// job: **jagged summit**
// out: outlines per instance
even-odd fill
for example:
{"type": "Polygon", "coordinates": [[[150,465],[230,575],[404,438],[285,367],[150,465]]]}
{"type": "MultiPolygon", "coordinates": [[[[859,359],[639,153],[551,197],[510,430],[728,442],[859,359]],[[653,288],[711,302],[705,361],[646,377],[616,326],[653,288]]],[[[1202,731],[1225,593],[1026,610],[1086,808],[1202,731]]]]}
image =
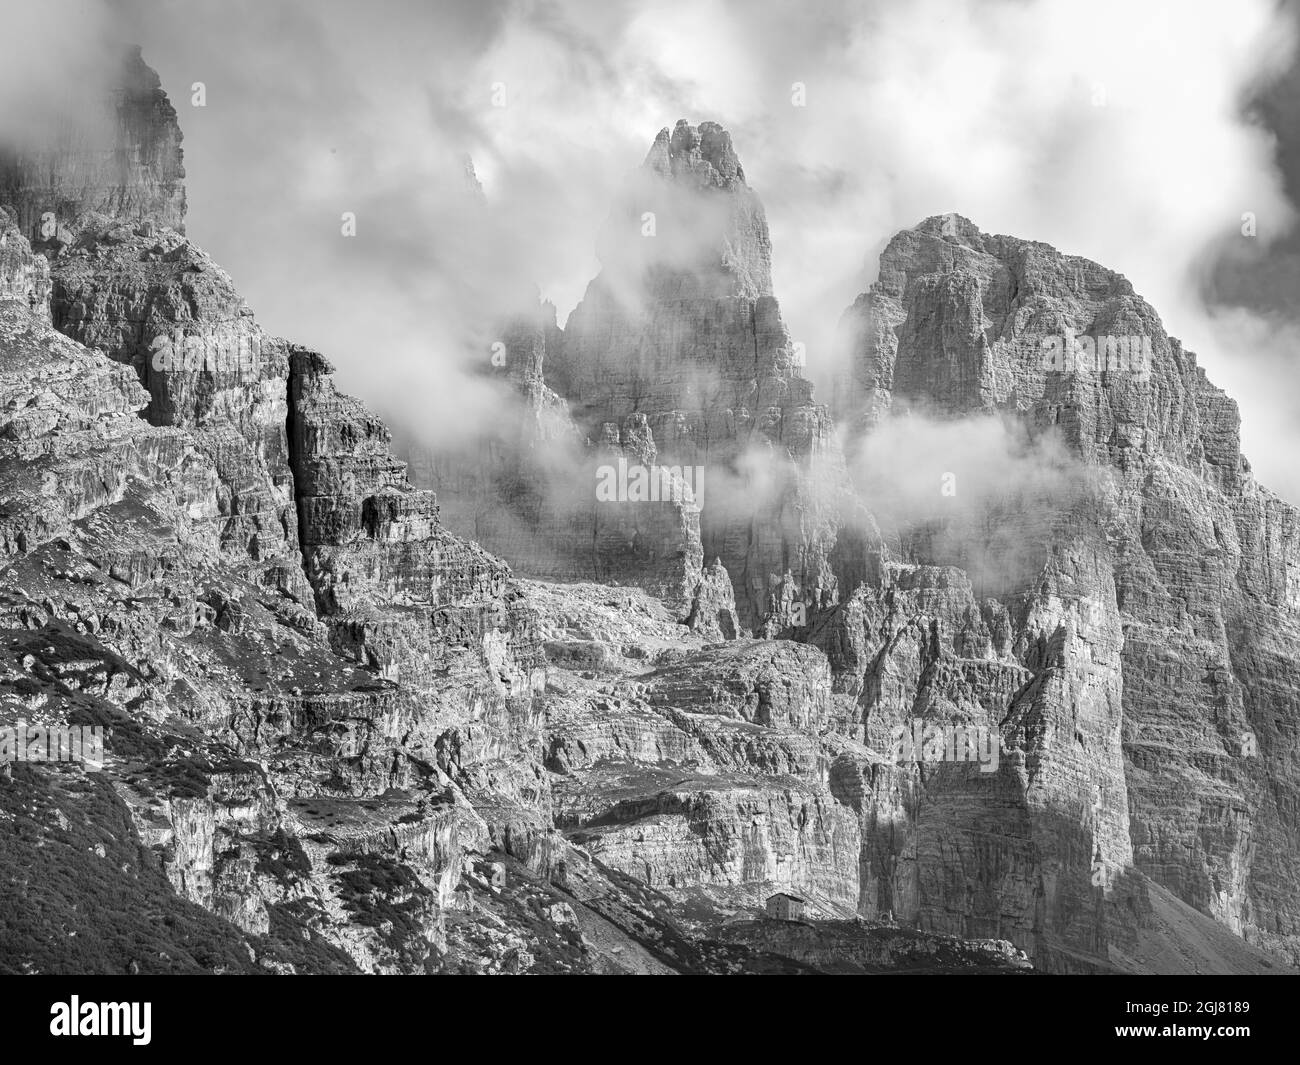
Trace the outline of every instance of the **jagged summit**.
{"type": "MultiPolygon", "coordinates": [[[[1167,415],[1166,392],[1198,391],[1204,383],[1193,356],[1166,332],[1154,308],[1137,294],[1127,277],[1083,257],[1065,254],[1046,243],[984,232],[963,215],[936,215],[894,235],[881,254],[878,280],[852,306],[843,319],[850,352],[851,385],[846,399],[837,400],[837,418],[874,424],[882,401],[915,401],[951,414],[1006,407],[1022,409],[1038,404],[1071,427],[1079,399],[1085,412],[1105,393],[1107,415],[1095,429],[1096,441],[1078,443],[1085,452],[1118,443],[1102,441],[1115,421],[1145,424],[1142,445],[1149,448],[1169,441],[1170,432],[1151,432],[1167,415]],[[1081,375],[1055,373],[1043,353],[1067,337],[1124,350],[1137,342],[1147,364],[1128,373],[1081,375]]],[[[1174,447],[1186,447],[1193,428],[1178,426],[1174,447]]],[[[1172,398],[1176,408],[1188,407],[1181,396],[1172,398]]]]}
{"type": "MultiPolygon", "coordinates": [[[[994,419],[1016,423],[1045,448],[1032,463],[997,470],[1008,484],[957,494],[951,519],[899,541],[908,581],[945,572],[987,573],[1000,604],[1016,615],[1010,661],[1034,674],[1032,682],[997,705],[1004,741],[1046,766],[1027,793],[1033,801],[1064,811],[1081,779],[1107,797],[1082,832],[1080,853],[1139,871],[1253,942],[1295,954],[1295,893],[1300,865],[1292,847],[1265,845],[1293,834],[1297,780],[1280,727],[1295,714],[1300,626],[1293,573],[1300,550],[1297,511],[1254,482],[1239,448],[1240,413],[1123,275],[1040,242],[984,233],[962,215],[936,215],[894,236],[881,255],[879,279],[846,313],[854,389],[837,413],[859,430],[863,450],[905,410],[940,415],[956,435],[994,419]],[[1073,472],[1051,476],[1052,491],[1025,496],[1014,470],[1041,477],[1052,471],[1056,446],[1073,472]],[[1058,773],[1073,758],[1073,775],[1058,773]]],[[[1045,839],[1035,843],[1042,861],[1059,864],[1059,885],[1087,881],[1086,866],[1045,839]]],[[[1084,943],[1068,918],[1068,886],[1052,906],[1067,943],[1084,943]]],[[[873,634],[859,653],[874,674],[896,675],[902,667],[871,658],[879,644],[873,634]]],[[[842,647],[850,610],[834,619],[829,629],[842,647]]],[[[957,468],[962,448],[953,448],[938,469],[957,468]]],[[[883,699],[864,698],[869,723],[883,699]]],[[[864,584],[862,611],[878,609],[864,584]]],[[[910,692],[900,705],[921,705],[910,692]]],[[[959,611],[946,624],[961,627],[959,611]]]]}
{"type": "MultiPolygon", "coordinates": [[[[462,470],[503,546],[557,545],[555,583],[519,580],[504,562],[446,528],[432,494],[412,488],[381,420],[332,386],[325,358],[261,332],[225,273],[164,220],[180,207],[157,180],[180,155],[167,104],[145,88],[110,99],[106,143],[125,145],[113,196],[67,196],[69,234],[39,248],[0,218],[0,716],[107,724],[105,788],[58,788],[24,765],[0,789],[0,804],[64,831],[16,832],[0,816],[0,878],[30,883],[0,931],[0,956],[29,971],[93,966],[125,970],[146,930],[160,949],[140,954],[142,971],[754,971],[736,936],[782,955],[770,923],[737,929],[772,891],[799,891],[846,939],[798,963],[840,971],[886,913],[916,941],[932,933],[1007,941],[1049,971],[1196,967],[1211,930],[1298,956],[1295,722],[1300,711],[1300,519],[1238,472],[1233,408],[1116,275],[1038,244],[985,235],[961,216],[936,216],[889,243],[878,284],[855,304],[859,401],[886,419],[915,396],[954,416],[997,414],[1059,433],[1095,483],[1092,495],[1057,492],[998,467],[942,493],[947,458],[923,439],[897,463],[934,506],[920,522],[850,483],[830,415],[814,398],[765,276],[766,224],[725,132],[710,122],[660,135],[611,220],[611,241],[644,252],[638,273],[606,268],[561,332],[545,306],[502,332],[503,372],[527,396],[519,429],[490,442],[492,467],[462,470]],[[1151,343],[1156,364],[1147,379],[1054,372],[1038,363],[1037,342],[1067,328],[1125,331],[1151,343]],[[597,494],[597,463],[703,470],[701,506],[597,494]],[[894,747],[921,727],[959,728],[991,761],[894,747]],[[123,914],[164,914],[151,930],[96,920],[89,896],[50,888],[102,883],[123,914]],[[1164,920],[1164,958],[1149,962],[1150,930],[1164,920]]],[[[83,155],[65,143],[13,187],[31,201],[84,185],[83,155]]],[[[1262,970],[1272,964],[1233,939],[1234,966],[1262,970]]]]}
{"type": "Polygon", "coordinates": [[[940,237],[954,243],[960,243],[973,248],[980,247],[985,236],[976,224],[969,219],[955,212],[929,216],[913,227],[911,231],[940,237]]]}
{"type": "Polygon", "coordinates": [[[665,127],[659,131],[643,165],[664,178],[673,178],[684,183],[728,188],[736,184],[745,185],[745,175],[732,144],[730,133],[714,122],[706,121],[694,127],[685,119],[680,119],[672,131],[665,127]]]}
{"type": "Polygon", "coordinates": [[[946,255],[953,255],[954,266],[976,268],[983,256],[1016,264],[1032,282],[1038,285],[1050,285],[1048,274],[1055,274],[1057,281],[1073,282],[1067,275],[1072,271],[1087,277],[1091,292],[1104,291],[1117,295],[1132,295],[1135,290],[1124,275],[1085,257],[1062,252],[1049,243],[1013,235],[987,233],[971,220],[955,212],[927,217],[909,229],[901,230],[891,238],[881,258],[882,273],[904,261],[912,261],[926,269],[946,255]]]}
{"type": "Polygon", "coordinates": [[[772,244],[762,203],[747,183],[730,135],[714,121],[693,126],[684,119],[658,134],[643,166],[634,173],[612,213],[598,250],[604,267],[566,323],[561,341],[548,355],[546,382],[566,400],[583,435],[637,450],[647,444],[660,461],[708,468],[717,492],[702,508],[700,559],[720,558],[731,580],[743,624],[757,629],[766,624],[779,631],[791,588],[798,586],[821,603],[836,596],[824,550],[832,537],[811,485],[824,475],[831,481],[839,461],[826,408],[817,404],[771,287],[772,244]],[[748,489],[743,471],[751,460],[764,470],[768,492],[748,489]],[[801,524],[782,520],[797,498],[805,513],[819,515],[801,524]]]}
{"type": "Polygon", "coordinates": [[[604,269],[603,284],[628,305],[664,298],[760,297],[772,295],[772,248],[764,209],[756,193],[748,184],[728,132],[712,121],[695,127],[682,118],[671,132],[665,127],[658,133],[642,166],[632,173],[600,236],[597,250],[604,269]]]}

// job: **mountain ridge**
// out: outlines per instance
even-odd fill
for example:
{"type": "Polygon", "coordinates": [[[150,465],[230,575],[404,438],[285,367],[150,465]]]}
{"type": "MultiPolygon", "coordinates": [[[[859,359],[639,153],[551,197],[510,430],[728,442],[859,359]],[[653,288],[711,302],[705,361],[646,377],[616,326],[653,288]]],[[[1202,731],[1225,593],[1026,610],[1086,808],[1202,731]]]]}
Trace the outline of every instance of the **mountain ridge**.
{"type": "MultiPolygon", "coordinates": [[[[844,958],[873,958],[897,921],[957,969],[1107,971],[1150,965],[1152,928],[1210,941],[1221,926],[1245,940],[1224,967],[1262,971],[1294,962],[1295,831],[1288,756],[1296,715],[1296,516],[1234,465],[1234,413],[1130,290],[1064,258],[933,218],[890,242],[880,280],[848,320],[860,434],[843,453],[826,406],[814,403],[770,290],[770,239],[728,134],[713,122],[662,131],[612,222],[614,251],[563,331],[541,310],[511,325],[504,377],[536,415],[471,474],[461,496],[533,477],[493,546],[522,551],[536,529],[558,549],[536,576],[448,529],[433,494],[412,484],[381,420],[333,387],[324,356],[262,332],[226,274],[184,236],[178,128],[152,87],[144,127],[116,111],[111,128],[142,165],[109,201],[6,178],[0,294],[0,690],[29,721],[104,723],[109,755],[96,801],[137,835],[142,860],[219,948],[261,970],[410,972],[835,971],[844,958]],[[957,489],[958,512],[874,512],[853,486],[862,443],[920,397],[964,414],[999,410],[1061,437],[1090,477],[1079,495],[1029,483],[1018,502],[957,489]],[[586,479],[558,506],[536,442],[560,439],[566,456],[719,467],[737,481],[708,484],[702,509],[624,501],[597,512],[586,479]],[[1153,342],[1152,377],[1050,375],[1036,342],[1065,326],[1130,329],[1153,342]],[[891,759],[891,733],[910,719],[996,731],[1000,766],[891,759]],[[773,922],[726,931],[778,888],[804,893],[827,922],[817,944],[792,943],[773,922]],[[594,569],[569,568],[559,547],[590,519],[594,569]],[[648,210],[665,242],[643,247],[639,228],[648,210]],[[982,592],[969,574],[975,545],[985,552],[982,592]],[[1228,749],[1252,728],[1259,757],[1228,749]],[[771,477],[772,491],[746,493],[749,476],[771,477]],[[982,245],[956,252],[943,228],[982,245]],[[1170,708],[1171,677],[1192,697],[1170,708]]],[[[89,771],[22,765],[2,787],[46,812],[21,828],[81,867],[64,822],[89,771]]],[[[104,971],[204,969],[201,956],[115,943],[98,963],[104,971]]],[[[24,940],[13,965],[56,972],[69,956],[24,940]]],[[[443,508],[473,514],[453,490],[443,508]]],[[[30,173],[21,157],[0,174],[30,173]]]]}

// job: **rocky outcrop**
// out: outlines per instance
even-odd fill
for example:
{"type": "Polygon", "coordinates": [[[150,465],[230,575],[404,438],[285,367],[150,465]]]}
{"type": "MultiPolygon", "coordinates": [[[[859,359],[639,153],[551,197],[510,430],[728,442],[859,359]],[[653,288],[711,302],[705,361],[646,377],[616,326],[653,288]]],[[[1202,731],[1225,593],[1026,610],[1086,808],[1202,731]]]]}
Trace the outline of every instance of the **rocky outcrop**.
{"type": "Polygon", "coordinates": [[[48,323],[50,316],[51,286],[48,263],[44,256],[33,253],[29,242],[23,237],[17,225],[16,212],[9,208],[0,208],[0,296],[0,300],[23,302],[32,314],[48,323]]]}
{"type": "Polygon", "coordinates": [[[734,592],[727,572],[720,559],[715,559],[713,564],[703,572],[692,596],[691,611],[684,623],[693,631],[714,639],[727,640],[735,638],[741,630],[735,603],[734,592]]]}
{"type": "Polygon", "coordinates": [[[561,349],[548,360],[547,382],[568,400],[576,423],[591,435],[640,436],[653,446],[660,463],[703,468],[704,485],[700,529],[704,558],[720,558],[732,580],[741,624],[779,632],[791,623],[776,592],[788,572],[803,599],[818,606],[835,601],[839,588],[829,560],[835,541],[840,467],[828,411],[816,404],[771,289],[771,245],[763,209],[746,180],[727,132],[712,122],[693,127],[684,121],[660,132],[642,168],[610,217],[600,249],[603,268],[566,324],[561,349]]]}
{"type": "Polygon", "coordinates": [[[320,355],[294,348],[289,386],[291,453],[298,501],[304,563],[319,612],[331,629],[333,646],[341,653],[393,680],[421,687],[444,685],[449,677],[488,675],[494,695],[528,697],[537,683],[538,647],[529,613],[509,587],[509,568],[473,543],[454,537],[441,528],[433,494],[409,486],[404,465],[391,455],[388,430],[358,402],[337,392],[327,376],[333,371],[320,355]]]}
{"type": "Polygon", "coordinates": [[[717,622],[716,587],[705,561],[716,558],[729,578],[739,627],[775,634],[806,625],[806,617],[837,601],[839,581],[831,558],[845,500],[843,470],[827,409],[816,404],[771,290],[771,241],[762,205],[747,182],[728,133],[713,122],[692,127],[684,120],[661,133],[614,209],[598,246],[603,268],[561,332],[550,308],[522,317],[503,333],[493,365],[519,411],[470,456],[423,457],[418,446],[411,453],[422,483],[437,490],[455,530],[475,537],[530,577],[632,584],[665,598],[682,619],[704,619],[719,632],[729,631],[730,621],[717,622]],[[633,483],[639,469],[651,480],[683,480],[690,493],[655,491],[639,499],[633,483]]]}
{"type": "Polygon", "coordinates": [[[372,971],[424,971],[444,944],[442,918],[470,854],[497,845],[544,854],[548,800],[534,692],[543,676],[535,621],[500,561],[442,529],[433,496],[410,487],[381,422],[331,385],[325,359],[262,333],[225,273],[179,231],[183,202],[174,114],[135,56],[105,125],[96,132],[128,166],[111,191],[93,145],[11,164],[21,176],[53,170],[48,189],[25,178],[5,186],[16,207],[0,219],[0,470],[0,541],[4,548],[0,625],[8,642],[0,689],[29,720],[107,724],[111,776],[142,839],[157,845],[171,890],[259,942],[266,968],[291,972],[301,940],[331,944],[332,957],[372,971]],[[12,219],[30,217],[55,193],[69,224],[33,249],[12,219]]]}
{"type": "Polygon", "coordinates": [[[152,424],[186,429],[212,460],[222,481],[222,544],[227,553],[252,562],[271,565],[277,574],[300,570],[297,521],[285,426],[288,418],[288,345],[263,333],[226,273],[177,231],[148,220],[135,225],[94,214],[86,218],[77,237],[51,263],[54,282],[53,315],[56,326],[76,340],[134,368],[151,396],[146,415],[152,424]]]}
{"type": "MultiPolygon", "coordinates": [[[[0,219],[0,724],[102,725],[108,738],[103,769],[19,767],[0,780],[0,858],[72,867],[69,883],[109,883],[143,913],[148,896],[179,931],[134,927],[125,942],[152,944],[147,971],[603,972],[1011,971],[1029,964],[1049,971],[1262,971],[1295,955],[1297,622],[1295,510],[1257,486],[1239,452],[1237,413],[1122,277],[1041,245],[984,234],[956,215],[930,220],[890,242],[878,282],[845,317],[855,361],[840,413],[852,430],[847,464],[804,378],[771,290],[767,225],[726,133],[711,123],[663,132],[609,224],[599,276],[562,334],[545,308],[507,331],[500,378],[524,411],[464,465],[435,454],[424,466],[446,499],[414,485],[382,421],[334,386],[326,357],[263,333],[224,272],[184,236],[178,130],[155,77],[134,54],[93,139],[6,157],[0,219]],[[1048,462],[1051,476],[1007,476],[920,511],[849,490],[868,448],[910,414],[958,429],[975,417],[1017,427],[1022,470],[1048,462]],[[810,923],[754,921],[777,889],[806,897],[810,923]],[[633,490],[628,467],[675,468],[647,500],[633,490]],[[615,470],[613,496],[599,494],[599,466],[615,470]],[[38,228],[54,202],[54,235],[38,228]]],[[[17,968],[57,971],[51,948],[20,936],[4,946],[17,968]]],[[[80,929],[87,918],[32,876],[30,905],[80,929]]],[[[98,965],[132,966],[115,939],[98,965]]]]}
{"type": "MultiPolygon", "coordinates": [[[[1295,554],[1295,511],[1255,484],[1239,451],[1238,413],[1122,276],[1038,243],[985,235],[959,216],[942,216],[895,237],[882,256],[879,282],[845,315],[853,361],[846,415],[866,442],[896,413],[924,408],[947,425],[994,412],[1019,421],[1034,438],[1056,437],[1068,450],[1084,489],[1035,498],[1031,507],[1010,488],[974,501],[963,537],[944,536],[931,520],[885,532],[904,569],[890,568],[880,590],[862,590],[813,638],[831,654],[839,686],[859,699],[866,733],[894,725],[903,714],[962,713],[997,728],[1020,784],[1004,796],[967,797],[943,815],[949,839],[985,857],[963,866],[1003,914],[1018,895],[1021,926],[1056,930],[1070,949],[1095,951],[1104,945],[1106,918],[1094,898],[1112,903],[1116,875],[1131,865],[1253,942],[1288,954],[1296,916],[1275,885],[1294,876],[1296,827],[1285,795],[1294,785],[1280,723],[1295,714],[1291,702],[1297,614],[1287,579],[1295,554]],[[973,553],[1003,557],[995,598],[974,602],[935,566],[969,565],[973,553]],[[1030,872],[1016,889],[992,880],[1017,867],[1030,872]],[[989,824],[1016,851],[988,850],[989,824]],[[1026,540],[1044,545],[1038,556],[1019,554],[1026,540]],[[1021,515],[1009,529],[1007,503],[1021,515]]],[[[895,910],[916,914],[928,906],[923,897],[895,910]]],[[[952,868],[952,854],[934,854],[932,868],[952,868]]],[[[973,919],[979,903],[955,907],[973,919]]]]}
{"type": "Polygon", "coordinates": [[[10,557],[70,531],[71,524],[102,508],[123,502],[134,478],[182,481],[177,504],[187,505],[197,519],[215,511],[216,480],[195,469],[192,443],[171,432],[153,431],[137,417],[148,399],[131,370],[105,360],[56,332],[49,323],[47,269],[0,208],[0,263],[13,284],[0,297],[0,386],[6,401],[0,409],[0,453],[4,458],[0,550],[10,557]]]}

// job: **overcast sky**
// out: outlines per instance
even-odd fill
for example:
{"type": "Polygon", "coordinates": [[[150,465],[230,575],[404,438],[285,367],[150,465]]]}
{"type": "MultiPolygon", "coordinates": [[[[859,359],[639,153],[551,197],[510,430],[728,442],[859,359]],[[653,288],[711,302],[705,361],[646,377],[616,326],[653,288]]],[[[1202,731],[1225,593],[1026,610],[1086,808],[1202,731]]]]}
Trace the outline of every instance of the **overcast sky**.
{"type": "Polygon", "coordinates": [[[447,370],[501,294],[533,279],[565,318],[598,268],[594,240],[614,196],[662,126],[713,119],[730,129],[748,179],[765,203],[774,245],[775,289],[794,337],[806,343],[811,373],[821,374],[840,312],[874,279],[875,257],[893,233],[933,214],[957,210],[986,230],[1045,241],[1123,272],[1244,408],[1246,449],[1263,483],[1300,503],[1300,365],[1300,238],[1295,227],[1300,187],[1300,82],[1295,61],[1299,4],[1252,0],[1226,2],[921,0],[899,3],[686,0],[680,3],[340,0],[119,0],[103,23],[98,0],[64,0],[41,8],[18,32],[37,37],[55,19],[68,51],[114,27],[140,43],[180,113],[188,172],[189,234],[229,270],[266,328],[326,352],[348,390],[422,428],[431,440],[490,413],[447,370]],[[460,155],[471,154],[492,207],[486,224],[463,189],[460,155]],[[342,212],[356,213],[357,237],[340,235],[342,212]],[[207,106],[191,106],[192,83],[203,82],[207,106]],[[1243,212],[1255,215],[1257,236],[1241,236],[1243,212]],[[806,85],[806,107],[792,105],[792,83],[806,85]]]}

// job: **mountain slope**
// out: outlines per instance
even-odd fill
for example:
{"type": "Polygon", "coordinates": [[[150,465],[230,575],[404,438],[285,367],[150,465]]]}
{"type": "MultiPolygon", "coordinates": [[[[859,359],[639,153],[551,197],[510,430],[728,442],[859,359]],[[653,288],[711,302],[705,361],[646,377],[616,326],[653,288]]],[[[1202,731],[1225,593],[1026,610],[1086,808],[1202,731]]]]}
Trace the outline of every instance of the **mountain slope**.
{"type": "MultiPolygon", "coordinates": [[[[515,324],[506,373],[536,414],[466,482],[515,508],[486,538],[567,583],[519,579],[506,562],[445,526],[433,494],[412,485],[381,420],[333,386],[325,357],[263,332],[224,271],[185,236],[180,130],[154,75],[133,52],[90,140],[0,159],[0,360],[0,723],[104,725],[106,765],[18,765],[0,783],[0,937],[14,971],[577,972],[1015,971],[1208,968],[1263,971],[1293,950],[1295,676],[1294,511],[1256,486],[1236,448],[1236,413],[1121,277],[1038,244],[985,235],[955,216],[929,220],[890,243],[877,285],[847,316],[856,369],[841,417],[856,428],[845,454],[803,377],[771,291],[767,225],[725,131],[710,123],[662,132],[611,225],[600,274],[562,334],[544,317],[515,324]],[[915,512],[850,488],[874,446],[922,405],[939,424],[997,415],[1020,425],[1029,455],[1056,438],[1063,476],[1028,482],[915,512]],[[582,459],[707,466],[703,506],[618,501],[574,519],[547,491],[508,491],[546,460],[526,451],[542,439],[560,439],[582,459]],[[1147,379],[1044,369],[1040,340],[1063,331],[1127,330],[1150,341],[1155,365],[1147,379]],[[997,766],[900,757],[893,740],[910,720],[991,730],[997,766]],[[812,934],[755,917],[775,889],[809,899],[812,934]],[[113,909],[146,914],[89,952],[90,917],[113,909]],[[78,876],[34,881],[13,858],[49,851],[78,876]],[[658,244],[618,229],[651,212],[658,244]],[[561,549],[577,527],[588,535],[571,570],[561,549]],[[39,912],[60,914],[48,937],[29,934],[39,912]],[[98,170],[104,143],[130,166],[98,170]],[[526,554],[531,528],[546,537],[546,553],[526,554]]],[[[448,509],[480,521],[464,497],[448,509]]]]}

